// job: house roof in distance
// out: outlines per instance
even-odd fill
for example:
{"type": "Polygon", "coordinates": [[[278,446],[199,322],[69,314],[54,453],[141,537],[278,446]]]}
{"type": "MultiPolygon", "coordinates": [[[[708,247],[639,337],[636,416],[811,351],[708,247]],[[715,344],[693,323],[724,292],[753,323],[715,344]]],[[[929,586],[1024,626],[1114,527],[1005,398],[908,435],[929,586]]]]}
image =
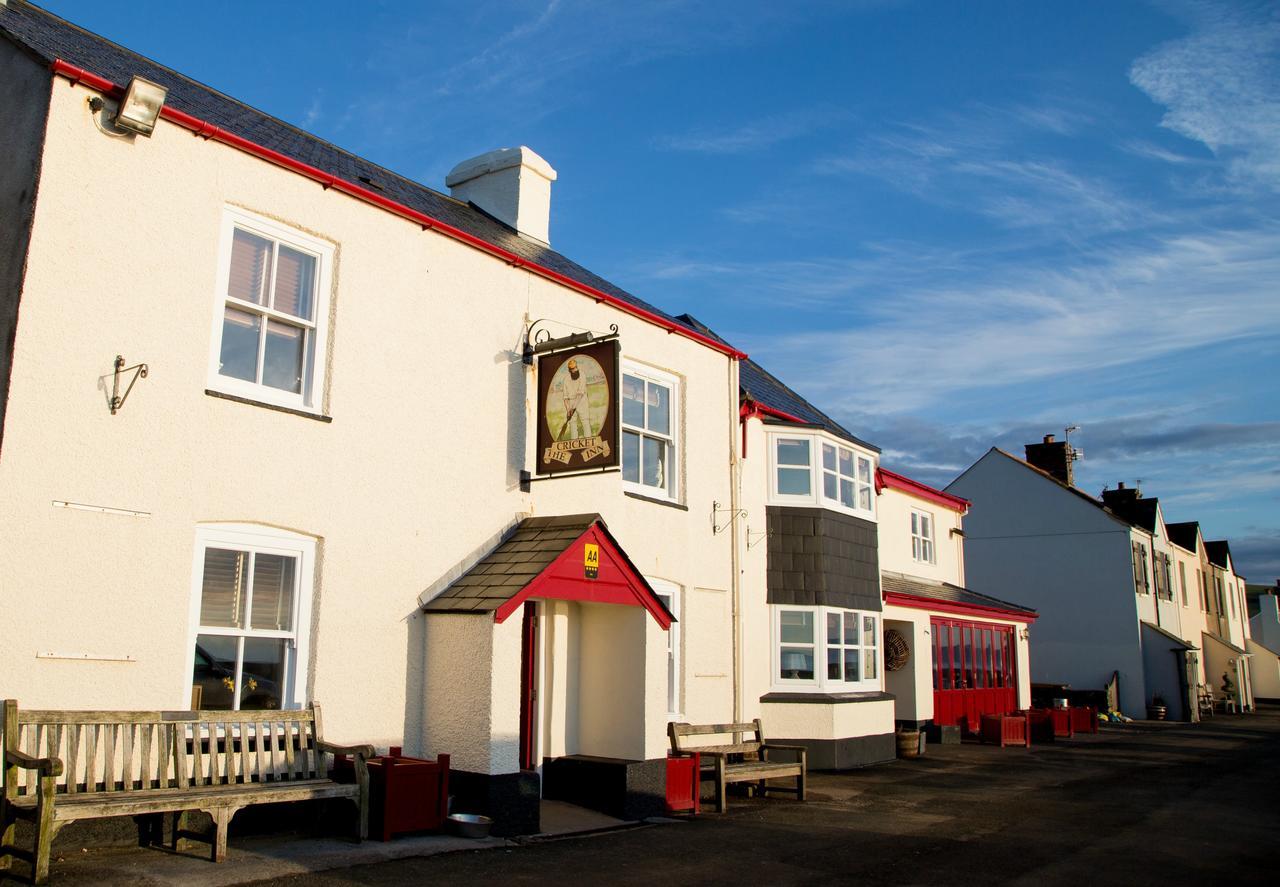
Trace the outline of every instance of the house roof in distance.
{"type": "Polygon", "coordinates": [[[1122,503],[1115,503],[1108,506],[1113,513],[1135,526],[1152,533],[1156,531],[1159,498],[1139,498],[1133,501],[1122,503]]]}
{"type": "MultiPolygon", "coordinates": [[[[877,453],[880,448],[858,437],[800,395],[753,360],[748,358],[740,361],[739,370],[740,396],[744,402],[755,402],[775,411],[800,420],[800,424],[816,427],[877,453]]],[[[728,344],[723,338],[690,314],[679,315],[676,319],[707,336],[728,344]]],[[[785,417],[775,417],[776,421],[789,422],[785,417]]]]}
{"type": "MultiPolygon", "coordinates": [[[[1051,474],[1004,450],[993,446],[983,458],[993,453],[998,454],[1023,467],[1039,475],[1064,490],[1082,499],[1100,510],[1114,520],[1127,525],[1136,526],[1131,521],[1118,514],[1098,499],[1075,486],[1066,484],[1051,474]]],[[[963,476],[974,466],[970,466],[956,480],[963,476]]],[[[975,464],[983,460],[979,459],[975,464]]]]}
{"type": "Polygon", "coordinates": [[[1229,566],[1230,552],[1228,540],[1205,541],[1205,547],[1208,558],[1211,563],[1224,569],[1229,566]]]}
{"type": "MultiPolygon", "coordinates": [[[[667,313],[593,273],[554,250],[523,237],[479,209],[377,165],[156,62],[64,20],[24,0],[12,0],[0,8],[0,34],[46,65],[66,63],[123,87],[135,75],[156,82],[169,90],[164,107],[190,116],[297,163],[303,164],[415,213],[425,215],[490,246],[514,255],[537,269],[545,269],[574,283],[600,292],[678,332],[697,332],[667,313]]],[[[737,355],[738,351],[718,337],[720,345],[702,342],[737,355]]]]}
{"type": "Polygon", "coordinates": [[[1170,541],[1188,551],[1197,552],[1197,541],[1199,526],[1197,521],[1187,521],[1189,522],[1167,523],[1166,530],[1170,541]]]}

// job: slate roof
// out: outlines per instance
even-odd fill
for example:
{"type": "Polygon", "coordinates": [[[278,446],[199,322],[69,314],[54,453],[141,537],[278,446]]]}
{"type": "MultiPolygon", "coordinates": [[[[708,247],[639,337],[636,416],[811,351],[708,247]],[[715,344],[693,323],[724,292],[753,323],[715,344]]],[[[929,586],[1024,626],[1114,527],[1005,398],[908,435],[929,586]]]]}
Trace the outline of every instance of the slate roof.
{"type": "MultiPolygon", "coordinates": [[[[744,399],[752,400],[770,408],[793,415],[809,424],[877,453],[881,452],[880,448],[859,438],[812,404],[750,358],[739,361],[740,396],[744,399]]],[[[687,312],[678,316],[675,320],[703,334],[728,345],[727,341],[687,312]]]]}
{"type": "Polygon", "coordinates": [[[1188,551],[1197,552],[1197,533],[1199,526],[1195,520],[1189,522],[1167,523],[1166,528],[1170,541],[1188,551]]]}
{"type": "Polygon", "coordinates": [[[542,572],[593,524],[601,520],[600,514],[579,514],[575,515],[526,518],[491,552],[438,596],[425,603],[421,609],[428,612],[464,612],[485,613],[492,612],[518,593],[542,572]]]}
{"type": "Polygon", "coordinates": [[[1122,519],[1139,528],[1155,534],[1158,505],[1158,498],[1139,498],[1128,502],[1113,503],[1108,506],[1111,511],[1122,519]]]}
{"type": "Polygon", "coordinates": [[[598,276],[554,250],[520,237],[516,232],[476,208],[388,170],[97,35],[76,26],[23,0],[9,0],[8,7],[0,6],[0,34],[48,65],[57,58],[123,86],[136,74],[169,88],[166,105],[211,123],[241,137],[353,183],[371,188],[396,202],[437,219],[514,254],[654,314],[671,323],[687,326],[662,310],[598,276]]]}
{"type": "Polygon", "coordinates": [[[1229,544],[1227,540],[1219,540],[1215,541],[1205,541],[1205,548],[1209,561],[1213,564],[1223,568],[1227,568],[1230,555],[1229,544]]]}
{"type": "Polygon", "coordinates": [[[943,602],[1012,611],[1034,617],[1038,614],[1036,610],[973,591],[957,585],[891,572],[882,572],[881,585],[884,592],[904,594],[943,602]]]}

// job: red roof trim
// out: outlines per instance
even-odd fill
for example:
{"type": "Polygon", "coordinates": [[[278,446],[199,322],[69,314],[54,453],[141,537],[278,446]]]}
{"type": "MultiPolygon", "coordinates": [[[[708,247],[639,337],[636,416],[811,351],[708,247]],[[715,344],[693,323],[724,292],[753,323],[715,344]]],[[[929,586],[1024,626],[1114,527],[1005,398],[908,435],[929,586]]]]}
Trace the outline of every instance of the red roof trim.
{"type": "MultiPolygon", "coordinates": [[[[691,329],[673,323],[658,315],[530,261],[477,237],[362,187],[229,132],[203,120],[165,105],[160,113],[162,118],[190,130],[196,135],[223,143],[316,181],[326,189],[332,188],[421,225],[424,230],[434,230],[445,236],[497,257],[517,268],[521,268],[658,326],[739,360],[747,358],[745,353],[691,329]]],[[[119,95],[123,90],[111,81],[57,58],[50,66],[53,72],[69,79],[73,85],[81,83],[106,94],[119,95]]]]}
{"type": "Polygon", "coordinates": [[[754,400],[747,400],[740,406],[740,417],[744,420],[754,417],[765,416],[804,425],[812,425],[815,424],[786,412],[769,407],[754,400]]]}
{"type": "Polygon", "coordinates": [[[647,582],[599,523],[593,523],[540,573],[512,597],[499,606],[494,613],[495,622],[502,623],[528,599],[554,599],[641,607],[648,611],[663,630],[668,630],[673,620],[672,614],[663,606],[647,582]],[[586,543],[598,544],[600,556],[597,579],[586,579],[583,558],[586,543]]]}
{"type": "Polygon", "coordinates": [[[990,618],[998,618],[1030,624],[1038,618],[1038,614],[992,606],[987,606],[944,601],[897,592],[884,592],[884,603],[897,605],[913,609],[964,615],[986,616],[990,618]]]}
{"type": "Polygon", "coordinates": [[[969,500],[938,490],[927,485],[883,468],[877,468],[876,487],[878,493],[885,487],[896,489],[964,514],[969,508],[970,504],[969,500]]]}

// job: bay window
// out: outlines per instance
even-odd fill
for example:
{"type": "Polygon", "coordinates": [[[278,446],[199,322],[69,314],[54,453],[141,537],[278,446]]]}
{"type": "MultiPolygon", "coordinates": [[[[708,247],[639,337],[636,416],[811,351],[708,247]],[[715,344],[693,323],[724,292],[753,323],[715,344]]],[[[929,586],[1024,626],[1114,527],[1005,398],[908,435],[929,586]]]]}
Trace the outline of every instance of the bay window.
{"type": "Polygon", "coordinates": [[[673,499],[677,497],[677,463],[678,381],[674,376],[651,368],[629,363],[622,372],[622,471],[624,483],[643,494],[673,499]]]}
{"type": "Polygon", "coordinates": [[[209,388],[281,406],[318,411],[323,385],[325,344],[333,246],[273,221],[236,209],[227,209],[224,215],[222,248],[219,260],[215,321],[210,360],[209,388]]]}
{"type": "Polygon", "coordinates": [[[820,506],[874,520],[874,462],[872,456],[821,433],[782,433],[770,434],[770,468],[771,480],[770,499],[774,504],[820,506]]]}
{"type": "Polygon", "coordinates": [[[827,607],[802,607],[774,605],[773,684],[777,689],[811,689],[832,693],[879,689],[880,653],[878,614],[827,607]]]}
{"type": "Polygon", "coordinates": [[[235,710],[297,708],[304,702],[306,658],[305,628],[308,624],[315,548],[313,539],[267,528],[242,525],[218,525],[198,528],[193,581],[190,689],[193,706],[208,709],[235,710]]]}

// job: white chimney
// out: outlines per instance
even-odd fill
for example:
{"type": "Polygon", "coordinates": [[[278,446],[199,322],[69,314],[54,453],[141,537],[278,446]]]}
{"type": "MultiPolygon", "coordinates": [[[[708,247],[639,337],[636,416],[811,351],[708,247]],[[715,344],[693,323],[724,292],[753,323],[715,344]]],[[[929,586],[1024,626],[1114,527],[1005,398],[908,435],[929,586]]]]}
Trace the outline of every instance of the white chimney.
{"type": "Polygon", "coordinates": [[[515,148],[503,148],[483,154],[458,164],[447,176],[445,182],[454,198],[472,203],[525,236],[549,246],[549,223],[551,183],[557,178],[557,173],[543,158],[529,148],[522,146],[515,148]]]}

